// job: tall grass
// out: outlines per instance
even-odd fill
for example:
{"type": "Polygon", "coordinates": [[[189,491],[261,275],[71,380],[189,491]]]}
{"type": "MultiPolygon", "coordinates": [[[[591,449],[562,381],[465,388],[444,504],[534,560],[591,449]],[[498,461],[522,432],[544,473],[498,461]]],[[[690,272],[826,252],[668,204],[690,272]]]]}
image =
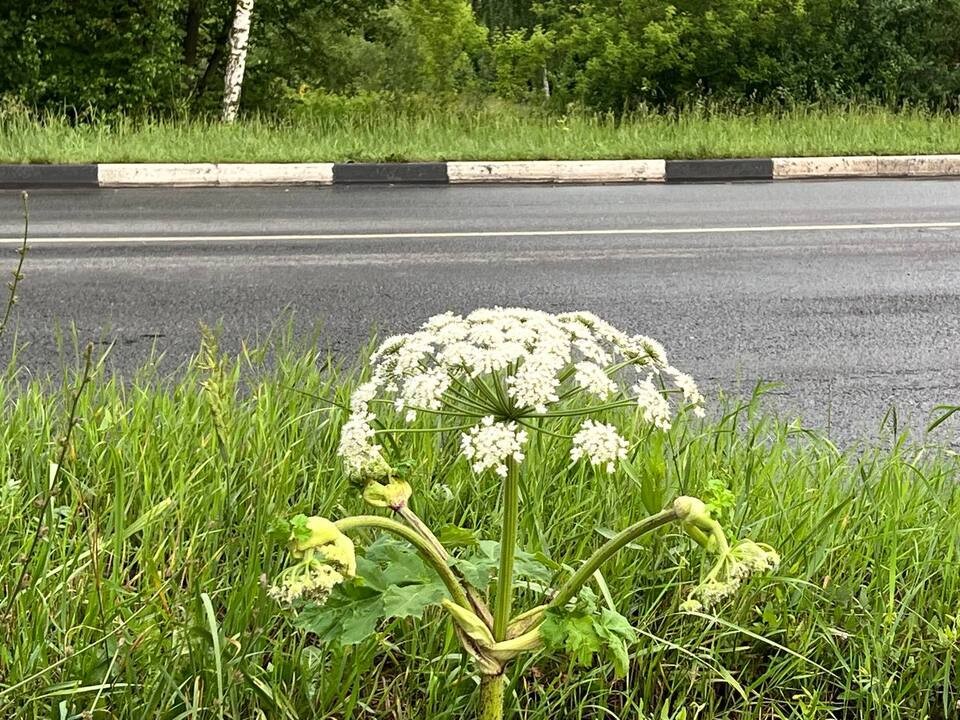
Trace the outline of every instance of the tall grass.
{"type": "Polygon", "coordinates": [[[288,121],[248,118],[232,126],[196,119],[138,120],[104,117],[75,125],[54,114],[38,119],[22,111],[0,112],[0,163],[157,162],[308,162],[539,159],[699,158],[863,154],[960,153],[960,117],[905,109],[898,112],[880,108],[800,108],[777,112],[752,109],[711,110],[694,108],[675,114],[639,113],[619,121],[609,117],[577,113],[561,117],[532,112],[508,105],[448,108],[433,106],[414,111],[377,107],[355,112],[309,115],[288,121]]]}
{"type": "MultiPolygon", "coordinates": [[[[32,379],[11,365],[0,384],[0,717],[21,718],[460,718],[468,716],[471,675],[443,618],[435,612],[422,623],[394,622],[351,650],[329,649],[293,630],[261,588],[280,568],[282,548],[269,532],[275,519],[299,512],[339,516],[360,507],[335,458],[340,409],[360,371],[343,370],[291,340],[224,358],[209,335],[198,358],[172,377],[150,365],[125,382],[106,376],[100,364],[79,393],[80,366],[58,379],[32,379]],[[50,462],[63,455],[62,467],[52,487],[50,462]],[[66,447],[57,443],[72,422],[76,425],[66,447]],[[11,587],[24,568],[22,588],[11,587]]],[[[699,570],[682,563],[681,536],[657,537],[624,553],[603,572],[612,600],[642,633],[626,680],[615,680],[609,666],[579,673],[537,656],[515,672],[510,703],[527,718],[688,718],[754,720],[785,718],[955,719],[960,701],[957,660],[960,649],[960,465],[954,455],[891,438],[887,447],[839,450],[822,436],[764,415],[762,393],[742,401],[721,399],[711,420],[679,423],[666,436],[648,435],[635,460],[643,475],[660,479],[660,498],[644,495],[626,475],[603,481],[584,468],[571,468],[546,438],[530,447],[529,468],[536,468],[524,491],[522,543],[563,565],[604,540],[592,527],[618,528],[650,512],[648,505],[680,492],[697,493],[720,480],[737,498],[726,520],[737,532],[770,541],[784,553],[780,576],[756,582],[712,618],[678,614],[676,606],[699,570]]],[[[497,486],[472,478],[455,445],[420,436],[410,442],[415,506],[428,522],[492,530],[497,523],[497,486]]]]}

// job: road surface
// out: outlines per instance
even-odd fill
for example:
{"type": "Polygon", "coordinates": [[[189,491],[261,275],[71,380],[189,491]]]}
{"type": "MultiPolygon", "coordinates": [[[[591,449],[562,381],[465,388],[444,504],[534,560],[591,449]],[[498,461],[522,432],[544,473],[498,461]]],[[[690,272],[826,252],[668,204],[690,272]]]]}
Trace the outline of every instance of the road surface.
{"type": "MultiPolygon", "coordinates": [[[[758,379],[782,382],[770,405],[845,440],[875,434],[888,408],[896,407],[901,423],[920,429],[937,402],[960,401],[960,181],[850,181],[836,182],[627,186],[369,187],[36,191],[31,194],[31,249],[16,316],[20,341],[29,343],[21,359],[34,373],[54,372],[61,362],[57,334],[65,336],[69,356],[71,325],[80,339],[112,343],[111,367],[126,375],[147,359],[153,346],[164,353],[163,367],[173,370],[198,347],[198,322],[223,323],[226,344],[261,337],[289,311],[299,333],[322,324],[321,343],[349,361],[375,326],[384,334],[408,330],[429,315],[449,309],[464,312],[479,306],[522,305],[553,311],[587,308],[623,327],[664,341],[676,365],[691,372],[709,389],[744,394],[758,379]]],[[[15,242],[22,230],[17,192],[0,191],[0,239],[12,270],[15,242]]],[[[948,425],[938,433],[955,438],[960,432],[948,425]]]]}

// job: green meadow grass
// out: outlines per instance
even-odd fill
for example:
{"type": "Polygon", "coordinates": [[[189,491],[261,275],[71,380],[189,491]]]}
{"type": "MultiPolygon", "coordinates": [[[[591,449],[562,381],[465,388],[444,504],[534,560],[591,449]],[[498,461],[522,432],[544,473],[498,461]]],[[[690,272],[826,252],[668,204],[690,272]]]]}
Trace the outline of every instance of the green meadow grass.
{"type": "MultiPolygon", "coordinates": [[[[97,367],[77,401],[70,443],[60,444],[70,420],[79,367],[58,378],[35,379],[12,363],[0,384],[0,718],[450,719],[470,717],[473,679],[444,616],[432,611],[423,622],[395,621],[350,650],[328,649],[293,629],[261,587],[283,566],[283,549],[269,534],[274,520],[300,512],[338,517],[360,509],[357,493],[345,481],[335,453],[343,405],[360,372],[335,367],[308,347],[287,340],[229,358],[207,352],[169,376],[152,364],[123,382],[97,367]],[[63,467],[51,486],[50,462],[63,456],[63,467]]],[[[838,449],[821,435],[764,414],[762,392],[742,401],[720,398],[707,421],[680,420],[666,436],[636,426],[638,466],[651,477],[662,478],[662,501],[723,481],[737,498],[724,520],[733,532],[773,543],[784,555],[778,576],[758,579],[710,619],[679,614],[677,607],[700,568],[685,561],[690,543],[673,530],[623,552],[603,573],[612,601],[640,630],[627,679],[615,680],[610,666],[578,671],[536,655],[514,669],[508,705],[528,720],[561,718],[763,720],[811,718],[945,720],[958,717],[960,679],[960,488],[957,456],[891,436],[883,447],[838,449]]],[[[604,540],[592,527],[618,528],[649,513],[633,480],[619,474],[607,479],[575,466],[544,437],[529,448],[520,541],[565,564],[604,540]]],[[[455,523],[493,535],[498,523],[498,487],[475,477],[456,455],[457,440],[417,434],[410,442],[415,509],[431,524],[455,523]]],[[[956,432],[948,421],[937,432],[956,432]]]]}
{"type": "Polygon", "coordinates": [[[611,117],[577,114],[561,117],[504,105],[393,111],[386,109],[312,116],[287,121],[247,118],[230,127],[204,120],[139,120],[103,118],[75,126],[54,115],[37,120],[23,112],[0,112],[0,163],[169,162],[305,162],[549,159],[698,158],[867,154],[960,153],[960,117],[909,110],[896,112],[880,108],[797,109],[778,112],[748,109],[712,111],[693,109],[671,115],[640,113],[618,122],[611,117]]]}

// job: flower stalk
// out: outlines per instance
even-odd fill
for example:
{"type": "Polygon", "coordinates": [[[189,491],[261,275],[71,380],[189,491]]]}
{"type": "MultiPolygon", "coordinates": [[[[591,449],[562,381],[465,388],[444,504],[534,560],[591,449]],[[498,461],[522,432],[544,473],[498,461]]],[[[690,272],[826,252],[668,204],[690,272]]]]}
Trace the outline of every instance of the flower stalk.
{"type": "Polygon", "coordinates": [[[507,461],[507,476],[503,484],[503,517],[501,533],[499,566],[495,598],[493,636],[497,641],[506,639],[508,626],[512,609],[514,559],[517,540],[519,517],[519,466],[515,458],[511,457],[507,461]]]}
{"type": "Polygon", "coordinates": [[[560,608],[576,596],[582,588],[599,568],[625,546],[642,536],[679,519],[676,510],[672,507],[647,517],[620,532],[595,551],[561,587],[548,605],[549,608],[560,608]]]}
{"type": "Polygon", "coordinates": [[[392,519],[379,516],[365,515],[349,517],[339,520],[334,523],[341,532],[347,533],[362,529],[379,529],[390,533],[411,543],[436,572],[444,584],[456,604],[470,611],[471,607],[464,588],[445,560],[440,556],[427,540],[412,529],[392,519]]]}

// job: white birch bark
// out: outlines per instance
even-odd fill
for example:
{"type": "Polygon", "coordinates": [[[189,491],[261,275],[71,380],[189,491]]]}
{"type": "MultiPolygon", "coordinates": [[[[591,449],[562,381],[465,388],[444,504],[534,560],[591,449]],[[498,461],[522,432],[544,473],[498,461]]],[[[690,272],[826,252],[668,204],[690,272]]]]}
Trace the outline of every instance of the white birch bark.
{"type": "Polygon", "coordinates": [[[237,0],[235,15],[229,37],[229,53],[227,59],[224,81],[224,92],[222,108],[222,120],[226,123],[231,123],[235,121],[238,110],[244,75],[254,0],[237,0]]]}

